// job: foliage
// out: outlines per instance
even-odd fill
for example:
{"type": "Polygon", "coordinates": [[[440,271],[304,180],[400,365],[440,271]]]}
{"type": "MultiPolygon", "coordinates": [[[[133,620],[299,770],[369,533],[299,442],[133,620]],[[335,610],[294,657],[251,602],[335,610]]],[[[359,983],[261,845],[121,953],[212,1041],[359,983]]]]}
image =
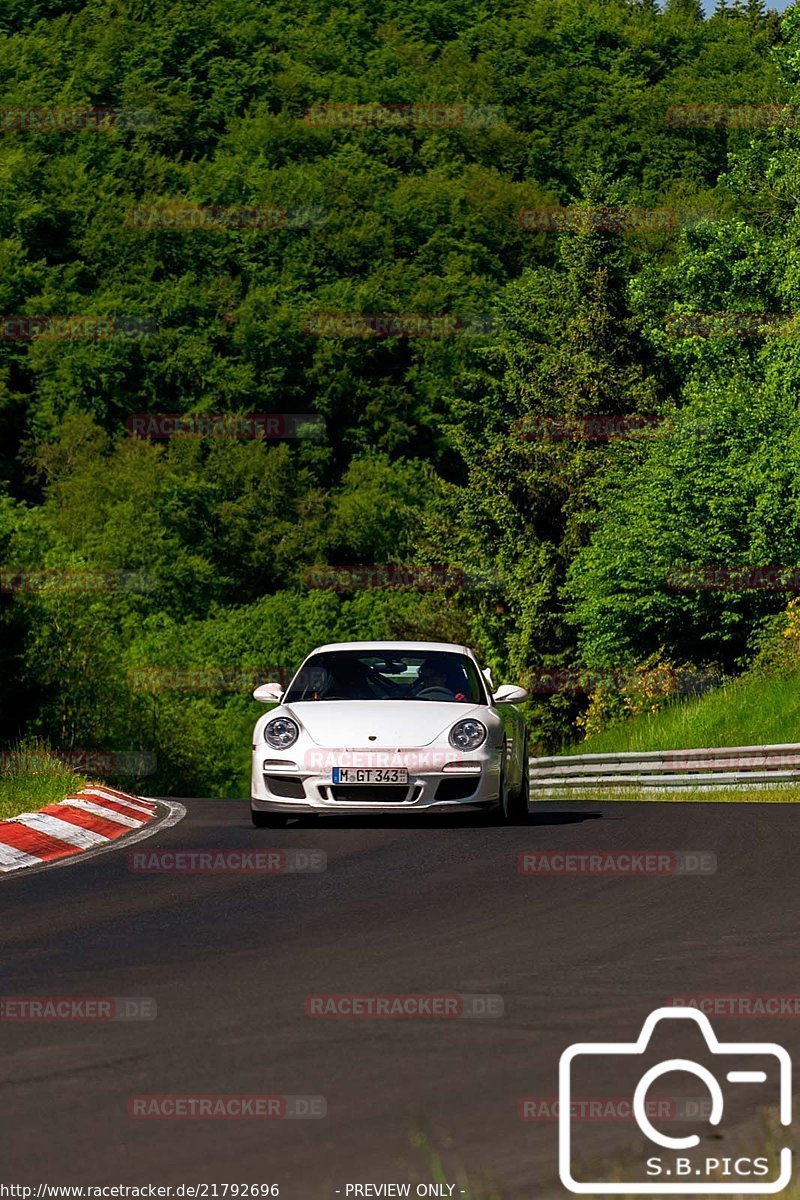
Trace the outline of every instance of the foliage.
{"type": "Polygon", "coordinates": [[[629,720],[609,726],[585,740],[572,742],[565,747],[568,753],[642,752],[652,750],[752,745],[773,745],[797,742],[800,723],[800,672],[796,670],[766,674],[750,672],[699,695],[677,698],[654,713],[643,712],[629,720]]]}
{"type": "MultiPolygon", "coordinates": [[[[798,562],[796,402],[798,354],[792,338],[673,338],[664,325],[670,313],[798,309],[797,134],[790,128],[688,128],[667,116],[674,105],[791,103],[800,77],[800,17],[771,18],[756,1],[704,20],[693,0],[544,0],[501,10],[477,0],[295,5],[232,0],[8,0],[0,17],[0,108],[105,108],[142,117],[98,128],[4,127],[0,136],[0,311],[6,318],[91,317],[121,322],[112,337],[4,336],[0,339],[0,570],[50,573],[46,587],[5,586],[0,611],[0,659],[8,684],[0,697],[0,739],[37,734],[58,747],[153,750],[160,761],[154,788],[243,795],[250,724],[257,714],[248,690],[145,693],[130,682],[138,668],[292,668],[314,644],[342,637],[446,637],[475,644],[497,677],[528,678],[540,667],[638,667],[663,650],[666,661],[738,669],[752,658],[784,602],[774,593],[681,593],[665,586],[674,564],[798,562]],[[133,418],[158,414],[313,414],[322,435],[275,439],[183,436],[157,441],[130,435],[133,418]],[[465,582],[438,590],[313,588],[311,567],[446,565],[465,582]],[[530,436],[543,421],[636,416],[675,434],[606,441],[530,436]],[[273,221],[201,228],[136,225],[130,210],[175,205],[278,214],[273,221]],[[402,315],[407,331],[331,337],[326,315],[402,315]],[[596,214],[647,210],[674,216],[653,229],[598,220],[596,214]],[[79,593],[62,582],[83,572],[108,572],[115,585],[79,593]],[[571,206],[574,224],[558,233],[536,227],[543,210],[571,206]],[[372,120],[332,120],[334,106],[373,105],[372,120]],[[440,337],[413,333],[418,316],[440,318],[440,337]]],[[[555,746],[574,729],[582,702],[565,693],[531,706],[535,742],[555,746]]]]}
{"type": "Polygon", "coordinates": [[[28,739],[3,754],[3,769],[0,775],[0,820],[11,818],[23,812],[33,811],[61,801],[85,787],[88,781],[71,769],[67,763],[52,754],[46,745],[34,739],[28,739]]]}

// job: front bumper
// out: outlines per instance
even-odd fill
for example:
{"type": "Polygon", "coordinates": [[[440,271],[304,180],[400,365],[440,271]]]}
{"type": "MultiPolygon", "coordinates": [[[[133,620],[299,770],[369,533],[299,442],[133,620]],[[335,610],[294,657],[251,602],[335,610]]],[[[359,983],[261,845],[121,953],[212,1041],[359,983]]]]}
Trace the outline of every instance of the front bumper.
{"type": "MultiPolygon", "coordinates": [[[[457,769],[408,769],[408,785],[333,785],[330,766],[323,770],[303,770],[295,764],[282,762],[269,747],[259,747],[253,754],[251,801],[253,810],[277,813],[386,813],[430,811],[473,811],[494,807],[499,803],[502,750],[483,747],[469,755],[469,764],[460,764],[457,769]]],[[[337,758],[336,765],[350,765],[346,760],[337,758]]],[[[455,757],[451,750],[445,757],[455,757]]],[[[397,765],[405,765],[400,757],[397,765]]]]}

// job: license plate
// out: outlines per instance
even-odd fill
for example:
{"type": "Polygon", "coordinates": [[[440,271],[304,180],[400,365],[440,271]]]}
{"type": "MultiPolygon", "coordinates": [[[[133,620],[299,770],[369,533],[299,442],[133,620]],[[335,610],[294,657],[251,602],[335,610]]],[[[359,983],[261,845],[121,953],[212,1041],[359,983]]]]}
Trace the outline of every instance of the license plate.
{"type": "Polygon", "coordinates": [[[332,784],[408,784],[408,768],[332,768],[332,784]]]}

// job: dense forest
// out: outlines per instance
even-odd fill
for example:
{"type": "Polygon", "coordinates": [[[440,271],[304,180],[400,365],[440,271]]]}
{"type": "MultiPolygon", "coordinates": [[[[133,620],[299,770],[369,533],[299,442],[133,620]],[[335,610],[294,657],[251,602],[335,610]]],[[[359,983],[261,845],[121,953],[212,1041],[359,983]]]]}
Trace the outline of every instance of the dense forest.
{"type": "Polygon", "coordinates": [[[800,342],[790,314],[800,312],[800,12],[770,13],[759,0],[722,0],[709,18],[690,0],[511,0],[344,0],[4,0],[0,21],[0,598],[3,744],[39,738],[55,748],[153,752],[159,766],[148,787],[192,794],[245,795],[254,684],[292,669],[313,645],[345,638],[438,638],[472,643],[500,678],[534,686],[528,717],[534,744],[552,749],[636,697],[740,672],[758,655],[788,591],[742,581],[742,572],[800,564],[800,342]]]}

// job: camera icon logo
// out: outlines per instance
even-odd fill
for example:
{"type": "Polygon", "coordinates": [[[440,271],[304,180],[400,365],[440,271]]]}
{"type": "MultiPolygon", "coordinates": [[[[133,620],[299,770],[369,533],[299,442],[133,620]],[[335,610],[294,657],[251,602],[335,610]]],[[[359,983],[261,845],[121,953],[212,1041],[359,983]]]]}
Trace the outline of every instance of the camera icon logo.
{"type": "Polygon", "coordinates": [[[674,1136],[656,1128],[650,1118],[653,1107],[647,1100],[652,1085],[664,1075],[677,1072],[695,1076],[711,1098],[703,1113],[712,1127],[720,1126],[726,1108],[721,1079],[732,1085],[774,1084],[777,1088],[779,1125],[786,1127],[791,1123],[791,1059],[786,1049],[775,1043],[723,1043],[718,1040],[707,1016],[696,1009],[663,1007],[653,1011],[645,1021],[637,1041],[628,1043],[575,1043],[562,1053],[559,1066],[559,1175],[568,1191],[579,1194],[775,1194],[785,1189],[792,1177],[792,1150],[785,1145],[778,1154],[719,1158],[705,1154],[699,1135],[674,1136]],[[662,1151],[642,1163],[641,1179],[587,1180],[575,1178],[572,1111],[574,1071],[584,1060],[590,1064],[616,1059],[615,1068],[625,1065],[639,1074],[633,1058],[645,1056],[658,1023],[691,1022],[702,1035],[708,1057],[720,1072],[687,1058],[668,1058],[643,1071],[633,1091],[631,1110],[636,1125],[648,1143],[662,1151]]]}

